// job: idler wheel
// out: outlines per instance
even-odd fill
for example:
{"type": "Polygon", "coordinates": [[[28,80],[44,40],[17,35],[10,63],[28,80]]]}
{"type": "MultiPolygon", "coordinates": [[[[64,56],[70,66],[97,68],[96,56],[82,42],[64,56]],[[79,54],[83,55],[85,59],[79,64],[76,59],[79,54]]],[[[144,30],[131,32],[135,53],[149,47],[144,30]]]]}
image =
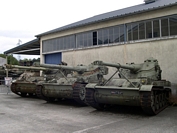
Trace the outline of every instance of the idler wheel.
{"type": "Polygon", "coordinates": [[[77,82],[75,83],[74,83],[72,87],[73,87],[73,92],[72,96],[73,94],[73,99],[82,106],[86,106],[87,104],[85,102],[85,92],[86,94],[85,85],[87,84],[77,82]]]}
{"type": "Polygon", "coordinates": [[[95,91],[93,89],[87,88],[86,91],[86,98],[85,96],[86,102],[87,104],[98,110],[104,110],[105,106],[105,104],[97,103],[94,97],[94,95],[95,91]]]}
{"type": "Polygon", "coordinates": [[[79,92],[79,96],[82,101],[86,100],[85,99],[86,93],[85,87],[81,87],[79,92]]]}

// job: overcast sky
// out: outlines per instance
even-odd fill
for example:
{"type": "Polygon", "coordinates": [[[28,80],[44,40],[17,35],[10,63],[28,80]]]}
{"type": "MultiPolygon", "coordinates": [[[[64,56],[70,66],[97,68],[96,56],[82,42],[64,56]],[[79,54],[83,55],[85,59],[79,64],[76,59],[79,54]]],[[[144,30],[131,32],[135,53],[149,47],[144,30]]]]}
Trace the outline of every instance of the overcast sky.
{"type": "MultiPolygon", "coordinates": [[[[61,27],[74,22],[88,18],[93,16],[112,11],[144,3],[144,0],[0,0],[0,53],[3,53],[8,50],[17,46],[19,39],[21,40],[23,44],[34,39],[35,39],[35,35],[57,28],[61,27]]],[[[40,56],[30,56],[20,55],[21,59],[27,58],[30,59],[37,58],[40,56]]],[[[15,57],[19,57],[15,55],[15,57]]]]}

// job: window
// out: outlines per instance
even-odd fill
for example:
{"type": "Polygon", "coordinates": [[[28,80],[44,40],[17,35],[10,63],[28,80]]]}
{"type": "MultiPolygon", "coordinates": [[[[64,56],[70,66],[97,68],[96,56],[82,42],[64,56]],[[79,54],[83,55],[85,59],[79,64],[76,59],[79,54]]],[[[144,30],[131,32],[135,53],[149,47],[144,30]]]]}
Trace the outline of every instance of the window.
{"type": "Polygon", "coordinates": [[[42,43],[43,47],[42,48],[42,52],[46,52],[57,51],[75,48],[91,47],[97,45],[116,43],[127,41],[139,40],[143,39],[158,38],[160,37],[177,35],[177,15],[170,15],[172,16],[167,16],[162,18],[158,18],[150,20],[125,24],[113,26],[114,27],[108,27],[103,29],[99,29],[95,31],[90,31],[73,35],[57,38],[52,39],[48,40],[44,40],[42,43]]]}
{"type": "Polygon", "coordinates": [[[139,31],[139,27],[138,23],[133,23],[132,26],[132,36],[133,36],[132,40],[138,40],[139,38],[138,33],[139,31]]]}
{"type": "Polygon", "coordinates": [[[155,38],[156,37],[160,37],[160,27],[159,20],[154,20],[153,23],[153,37],[155,38]]]}
{"type": "Polygon", "coordinates": [[[108,43],[113,43],[114,39],[114,29],[115,28],[111,27],[109,29],[109,34],[108,39],[109,37],[108,43]]]}
{"type": "Polygon", "coordinates": [[[93,45],[97,45],[97,32],[93,32],[93,45]]]}
{"type": "Polygon", "coordinates": [[[148,22],[146,22],[146,38],[152,38],[153,34],[152,36],[152,22],[150,21],[148,22]]]}
{"type": "Polygon", "coordinates": [[[109,42],[108,35],[109,37],[109,32],[108,28],[104,29],[103,30],[103,44],[108,44],[109,42]]]}
{"type": "Polygon", "coordinates": [[[131,41],[132,39],[132,25],[131,24],[127,24],[127,41],[131,41]]]}
{"type": "Polygon", "coordinates": [[[169,18],[170,31],[170,35],[177,35],[177,15],[175,16],[173,16],[169,18]]]}
{"type": "Polygon", "coordinates": [[[124,42],[125,40],[125,36],[124,25],[121,25],[120,28],[120,42],[124,42]]]}
{"type": "Polygon", "coordinates": [[[67,36],[59,38],[49,39],[51,40],[46,40],[42,42],[43,47],[42,48],[42,52],[46,52],[57,51],[68,49],[75,48],[75,36],[73,35],[69,36],[67,36]]]}
{"type": "Polygon", "coordinates": [[[88,36],[87,38],[88,34],[89,33],[84,33],[83,36],[83,46],[86,47],[88,46],[88,36]]]}
{"type": "Polygon", "coordinates": [[[103,30],[101,29],[102,30],[98,30],[98,45],[99,45],[103,44],[103,40],[104,42],[103,37],[103,30]]]}
{"type": "Polygon", "coordinates": [[[169,36],[169,28],[168,24],[169,26],[168,19],[162,19],[161,22],[161,30],[162,34],[161,32],[163,38],[163,36],[169,36]]]}
{"type": "Polygon", "coordinates": [[[88,36],[88,46],[93,46],[93,43],[92,32],[89,32],[87,38],[88,36]]]}
{"type": "Polygon", "coordinates": [[[84,43],[83,40],[83,34],[78,34],[77,37],[77,48],[82,48],[84,43]]]}
{"type": "Polygon", "coordinates": [[[145,23],[143,22],[141,23],[139,23],[139,39],[145,39],[145,30],[146,32],[145,27],[145,23]]]}
{"type": "Polygon", "coordinates": [[[120,42],[120,35],[119,26],[115,26],[114,29],[114,41],[115,43],[120,42]]]}

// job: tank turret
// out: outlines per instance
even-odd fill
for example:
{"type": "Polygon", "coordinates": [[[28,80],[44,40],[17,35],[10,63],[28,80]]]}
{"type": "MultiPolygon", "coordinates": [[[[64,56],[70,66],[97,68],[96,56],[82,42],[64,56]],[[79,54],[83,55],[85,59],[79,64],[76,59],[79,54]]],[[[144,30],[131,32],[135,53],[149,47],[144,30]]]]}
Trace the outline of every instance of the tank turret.
{"type": "Polygon", "coordinates": [[[151,57],[151,58],[148,59],[143,62],[145,63],[138,64],[132,63],[128,63],[125,65],[110,63],[108,63],[100,61],[100,65],[108,66],[110,67],[114,67],[118,69],[121,77],[122,75],[125,79],[125,75],[128,79],[136,78],[137,79],[143,78],[147,78],[151,80],[161,80],[161,74],[162,70],[161,70],[157,60],[151,57]]]}
{"type": "Polygon", "coordinates": [[[81,80],[82,78],[83,82],[90,79],[90,81],[92,77],[93,79],[93,75],[94,77],[96,73],[97,75],[99,72],[99,75],[96,76],[98,76],[101,75],[100,76],[108,74],[108,68],[104,66],[100,65],[99,65],[98,61],[96,61],[87,66],[83,65],[79,65],[74,67],[72,66],[57,65],[47,64],[42,64],[39,66],[52,69],[57,69],[65,71],[67,70],[71,72],[73,72],[74,77],[77,77],[79,81],[80,80],[81,80]]]}

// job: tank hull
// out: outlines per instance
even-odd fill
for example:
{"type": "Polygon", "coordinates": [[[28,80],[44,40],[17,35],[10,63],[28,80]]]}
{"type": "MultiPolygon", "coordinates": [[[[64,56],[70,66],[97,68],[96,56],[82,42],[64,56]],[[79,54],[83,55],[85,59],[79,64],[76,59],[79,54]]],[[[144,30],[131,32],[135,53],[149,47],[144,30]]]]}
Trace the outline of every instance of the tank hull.
{"type": "Polygon", "coordinates": [[[56,84],[48,83],[49,84],[46,83],[41,86],[43,86],[42,93],[45,97],[59,98],[63,98],[72,99],[72,95],[73,91],[71,83],[70,85],[67,85],[56,84]]]}
{"type": "Polygon", "coordinates": [[[104,109],[105,104],[106,105],[116,105],[135,106],[141,106],[145,113],[149,115],[155,115],[162,111],[162,110],[168,106],[169,97],[171,92],[170,85],[168,81],[155,81],[154,84],[156,85],[142,85],[139,87],[127,87],[107,86],[99,86],[95,84],[90,84],[86,85],[86,102],[91,106],[97,109],[104,109]]]}
{"type": "Polygon", "coordinates": [[[136,106],[140,106],[140,101],[139,88],[126,88],[110,87],[104,86],[106,87],[96,86],[95,91],[95,95],[94,93],[95,100],[99,103],[110,104],[127,105],[136,106]]]}
{"type": "Polygon", "coordinates": [[[56,82],[58,83],[46,83],[38,84],[36,88],[36,92],[37,96],[49,102],[53,102],[57,100],[66,99],[70,99],[74,100],[80,104],[81,105],[87,105],[80,99],[75,98],[76,95],[75,94],[73,90],[73,86],[76,81],[76,78],[70,78],[64,79],[66,78],[61,78],[56,82]]]}
{"type": "Polygon", "coordinates": [[[12,83],[11,86],[11,91],[16,94],[21,96],[25,96],[29,95],[30,96],[35,95],[35,93],[36,83],[22,82],[18,82],[16,83],[12,83]]]}

